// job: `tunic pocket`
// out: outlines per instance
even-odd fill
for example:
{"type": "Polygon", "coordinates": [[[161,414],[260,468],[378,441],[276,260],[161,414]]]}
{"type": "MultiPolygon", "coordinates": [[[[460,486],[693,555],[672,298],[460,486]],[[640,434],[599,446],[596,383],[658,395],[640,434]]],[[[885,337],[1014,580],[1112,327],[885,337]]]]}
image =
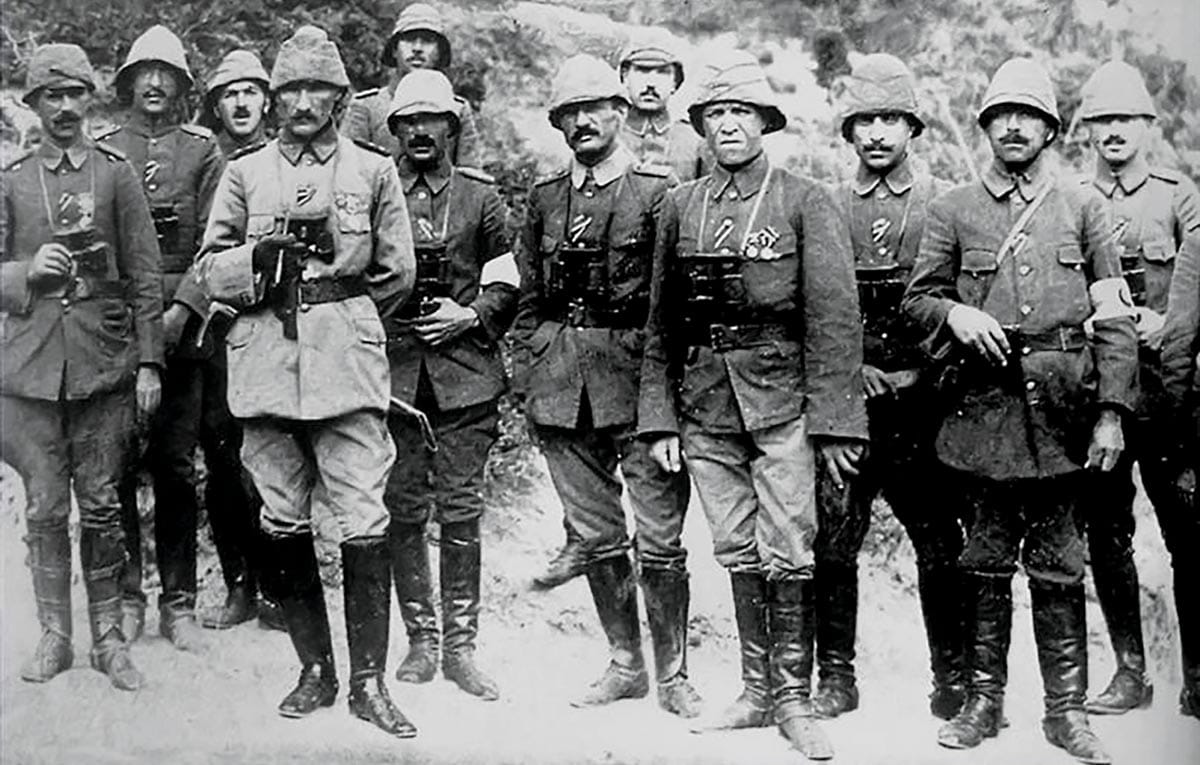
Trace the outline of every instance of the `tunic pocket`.
{"type": "Polygon", "coordinates": [[[989,285],[998,268],[995,252],[990,250],[974,249],[964,251],[961,260],[958,282],[958,291],[963,302],[974,307],[980,307],[986,297],[989,285]]]}
{"type": "Polygon", "coordinates": [[[381,346],[385,344],[386,340],[386,335],[381,321],[374,318],[356,318],[354,322],[357,335],[360,342],[369,345],[381,346]]]}
{"type": "Polygon", "coordinates": [[[1143,256],[1148,262],[1161,264],[1170,262],[1175,258],[1176,254],[1174,247],[1167,241],[1161,240],[1143,243],[1142,252],[1143,256]]]}
{"type": "Polygon", "coordinates": [[[239,350],[248,345],[255,331],[256,324],[246,320],[235,320],[235,321],[226,338],[226,344],[228,349],[234,351],[239,350]]]}

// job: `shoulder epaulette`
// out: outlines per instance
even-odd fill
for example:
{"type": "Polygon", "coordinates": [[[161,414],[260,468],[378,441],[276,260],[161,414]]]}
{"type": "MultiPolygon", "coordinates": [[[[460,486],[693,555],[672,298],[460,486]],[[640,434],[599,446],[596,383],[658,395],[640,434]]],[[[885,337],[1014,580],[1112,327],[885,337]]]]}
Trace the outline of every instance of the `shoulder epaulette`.
{"type": "Polygon", "coordinates": [[[468,178],[484,183],[493,185],[497,183],[497,179],[493,176],[478,168],[466,166],[455,166],[455,172],[468,178]]]}
{"type": "Polygon", "coordinates": [[[391,154],[386,148],[365,140],[354,138],[353,141],[356,145],[366,150],[386,157],[391,158],[391,154]]]}
{"type": "Polygon", "coordinates": [[[32,149],[26,149],[26,150],[4,163],[0,170],[7,171],[17,169],[20,164],[25,160],[33,156],[36,152],[32,149]]]}
{"type": "Polygon", "coordinates": [[[377,87],[374,87],[355,93],[353,99],[357,100],[370,98],[377,95],[381,92],[381,88],[377,87]]]}
{"type": "Polygon", "coordinates": [[[240,158],[256,152],[266,147],[268,142],[263,140],[239,148],[230,153],[226,158],[227,163],[240,158]]]}
{"type": "Polygon", "coordinates": [[[1164,168],[1153,168],[1149,171],[1149,175],[1158,179],[1174,185],[1181,183],[1186,178],[1183,174],[1175,170],[1164,168]]]}
{"type": "Polygon", "coordinates": [[[122,125],[111,125],[92,134],[92,138],[97,141],[105,140],[111,137],[117,133],[122,129],[122,125]]]}
{"type": "Polygon", "coordinates": [[[211,139],[215,138],[214,133],[208,128],[200,125],[189,123],[184,123],[179,126],[181,131],[198,138],[211,139]]]}
{"type": "Polygon", "coordinates": [[[559,181],[568,176],[570,172],[569,168],[564,167],[548,175],[538,178],[534,183],[535,186],[540,186],[547,185],[551,183],[559,181]]]}
{"type": "Polygon", "coordinates": [[[128,156],[121,150],[109,144],[99,141],[95,143],[96,149],[104,154],[112,161],[123,161],[128,159],[128,156]]]}
{"type": "Polygon", "coordinates": [[[644,162],[635,166],[633,169],[634,174],[659,178],[666,178],[671,176],[672,168],[668,165],[649,162],[644,162]]]}

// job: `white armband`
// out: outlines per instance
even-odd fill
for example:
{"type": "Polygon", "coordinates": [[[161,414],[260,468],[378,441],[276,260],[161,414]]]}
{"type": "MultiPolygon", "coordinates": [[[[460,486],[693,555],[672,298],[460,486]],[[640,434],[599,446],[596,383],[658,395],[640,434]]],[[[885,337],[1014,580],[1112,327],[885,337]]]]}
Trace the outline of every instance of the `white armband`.
{"type": "Polygon", "coordinates": [[[519,289],[520,285],[520,277],[515,258],[512,252],[507,252],[486,262],[481,270],[480,283],[481,287],[485,287],[490,284],[500,283],[519,289]]]}

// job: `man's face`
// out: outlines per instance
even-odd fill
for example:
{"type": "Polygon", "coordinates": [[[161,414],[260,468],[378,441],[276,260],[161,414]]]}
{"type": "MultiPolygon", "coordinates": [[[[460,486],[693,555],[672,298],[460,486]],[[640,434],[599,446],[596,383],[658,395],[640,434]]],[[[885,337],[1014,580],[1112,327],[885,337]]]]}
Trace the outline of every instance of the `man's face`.
{"type": "Polygon", "coordinates": [[[435,168],[446,154],[448,145],[454,133],[454,123],[450,116],[444,113],[418,113],[400,117],[396,120],[395,133],[404,154],[418,168],[435,168]]]}
{"type": "Polygon", "coordinates": [[[329,123],[342,96],[342,89],[328,83],[310,80],[290,83],[279,90],[276,95],[278,114],[283,132],[292,138],[301,140],[313,137],[329,123]]]}
{"type": "Polygon", "coordinates": [[[405,72],[415,69],[437,69],[442,66],[439,36],[427,30],[415,30],[401,34],[397,39],[395,57],[399,69],[405,72]]]}
{"type": "Polygon", "coordinates": [[[40,119],[44,133],[57,144],[65,146],[74,143],[81,134],[83,119],[92,100],[92,93],[81,84],[42,88],[35,97],[33,106],[40,119]]]}
{"type": "Polygon", "coordinates": [[[705,106],[701,112],[707,143],[719,163],[726,166],[737,166],[746,163],[761,152],[763,132],[767,123],[757,108],[746,103],[729,101],[712,103],[705,106]]]}
{"type": "Polygon", "coordinates": [[[1019,167],[1030,164],[1053,138],[1054,128],[1040,112],[1024,105],[1013,104],[1000,106],[992,111],[992,116],[985,129],[995,157],[1008,167],[1019,167]]]}
{"type": "Polygon", "coordinates": [[[244,80],[231,83],[223,88],[214,106],[214,111],[228,133],[237,138],[245,138],[254,134],[260,126],[267,109],[266,93],[260,83],[244,80]]]}
{"type": "Polygon", "coordinates": [[[666,109],[668,99],[675,91],[675,70],[672,64],[651,64],[632,62],[625,67],[624,82],[630,100],[636,109],[648,112],[660,112],[666,109]]]}
{"type": "Polygon", "coordinates": [[[174,104],[182,89],[180,79],[174,68],[162,62],[148,61],[136,65],[132,79],[132,105],[135,110],[147,116],[159,116],[167,114],[174,104]]]}
{"type": "Polygon", "coordinates": [[[1144,146],[1152,122],[1144,116],[1105,115],[1087,122],[1093,147],[1106,162],[1114,166],[1122,166],[1134,158],[1144,146]]]}
{"type": "Polygon", "coordinates": [[[912,134],[912,124],[904,114],[896,112],[856,114],[851,120],[850,129],[851,137],[855,150],[863,165],[878,173],[884,173],[897,165],[905,157],[912,134]]]}
{"type": "Polygon", "coordinates": [[[570,105],[562,110],[558,118],[558,126],[576,157],[585,164],[590,164],[609,154],[620,128],[624,121],[627,109],[623,102],[615,99],[602,99],[570,105]]]}

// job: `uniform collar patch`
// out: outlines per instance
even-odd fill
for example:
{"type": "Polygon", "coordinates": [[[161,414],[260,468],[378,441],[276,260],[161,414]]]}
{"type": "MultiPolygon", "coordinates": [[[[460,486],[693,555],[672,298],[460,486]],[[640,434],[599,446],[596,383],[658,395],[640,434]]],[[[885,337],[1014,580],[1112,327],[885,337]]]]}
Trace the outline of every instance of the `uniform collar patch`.
{"type": "Polygon", "coordinates": [[[1008,172],[997,159],[986,167],[982,175],[983,184],[990,194],[998,200],[1003,199],[1015,189],[1026,202],[1030,202],[1035,198],[1043,183],[1054,174],[1043,154],[1038,157],[1025,172],[1015,175],[1008,172]]]}
{"type": "MultiPolygon", "coordinates": [[[[631,152],[619,143],[609,156],[590,168],[595,182],[598,187],[604,187],[624,174],[634,162],[634,158],[631,152]]],[[[572,186],[576,189],[581,189],[586,178],[588,167],[572,157],[570,174],[572,186]]]]}
{"type": "Polygon", "coordinates": [[[81,168],[86,160],[89,152],[90,143],[81,136],[79,139],[65,149],[48,140],[42,141],[37,150],[38,155],[47,169],[54,170],[58,168],[64,159],[71,170],[77,170],[81,168]]]}
{"type": "Polygon", "coordinates": [[[900,196],[911,190],[913,183],[913,175],[909,159],[905,157],[885,175],[880,175],[867,168],[863,163],[859,163],[853,185],[854,192],[861,197],[865,197],[873,193],[881,183],[887,187],[894,196],[900,196]]]}
{"type": "Polygon", "coordinates": [[[308,141],[289,141],[281,137],[279,141],[280,152],[293,165],[298,164],[302,155],[307,153],[316,159],[318,164],[325,164],[336,151],[338,135],[331,122],[318,134],[308,141]]]}
{"type": "Polygon", "coordinates": [[[397,164],[398,172],[404,192],[409,193],[420,181],[429,188],[434,195],[438,194],[445,188],[449,181],[453,171],[448,161],[444,159],[438,167],[432,170],[424,171],[414,168],[407,158],[402,156],[397,164]]]}
{"type": "Polygon", "coordinates": [[[1118,174],[1114,174],[1112,168],[1101,158],[1097,158],[1097,164],[1096,175],[1092,183],[1107,197],[1112,197],[1118,185],[1127,194],[1131,194],[1141,187],[1148,179],[1150,174],[1150,165],[1140,152],[1118,174]]]}
{"type": "Polygon", "coordinates": [[[179,124],[175,122],[170,123],[158,122],[152,123],[144,114],[135,111],[130,113],[129,118],[124,127],[137,135],[146,138],[160,138],[179,129],[179,124]]]}
{"type": "Polygon", "coordinates": [[[667,111],[652,113],[644,112],[634,109],[630,109],[626,122],[626,127],[634,134],[643,137],[647,135],[664,135],[670,130],[672,123],[670,115],[667,111]]]}
{"type": "Polygon", "coordinates": [[[761,153],[748,163],[732,172],[728,169],[718,164],[713,168],[711,188],[714,201],[731,190],[736,197],[742,199],[751,198],[762,186],[766,174],[770,167],[765,151],[761,153]]]}

